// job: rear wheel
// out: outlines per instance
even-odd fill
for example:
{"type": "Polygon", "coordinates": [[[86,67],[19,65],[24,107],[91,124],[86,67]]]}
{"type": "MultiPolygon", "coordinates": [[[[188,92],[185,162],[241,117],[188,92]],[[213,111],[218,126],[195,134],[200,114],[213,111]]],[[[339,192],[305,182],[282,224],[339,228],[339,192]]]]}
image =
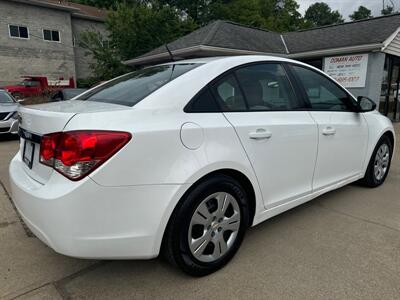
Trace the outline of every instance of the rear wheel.
{"type": "Polygon", "coordinates": [[[392,155],[393,147],[391,141],[388,136],[384,135],[378,142],[371,157],[365,176],[362,180],[363,184],[369,187],[376,187],[382,184],[385,180],[388,174],[390,167],[392,155]]]}
{"type": "Polygon", "coordinates": [[[164,238],[164,253],[170,262],[179,267],[188,274],[195,276],[203,276],[211,273],[223,267],[234,255],[240,246],[249,222],[247,198],[244,190],[237,181],[229,177],[220,175],[203,182],[198,185],[183,199],[181,203],[173,213],[164,238]]]}

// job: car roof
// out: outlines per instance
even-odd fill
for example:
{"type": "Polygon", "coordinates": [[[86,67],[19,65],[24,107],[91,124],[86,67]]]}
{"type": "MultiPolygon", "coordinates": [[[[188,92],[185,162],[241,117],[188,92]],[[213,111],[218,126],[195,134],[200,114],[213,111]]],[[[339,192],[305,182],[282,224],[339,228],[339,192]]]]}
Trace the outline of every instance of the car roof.
{"type": "Polygon", "coordinates": [[[246,62],[269,61],[277,61],[294,62],[298,63],[298,61],[293,60],[285,58],[279,56],[263,55],[239,55],[237,56],[225,56],[207,57],[190,59],[180,60],[175,61],[166,63],[160,65],[183,64],[190,64],[195,63],[202,64],[206,64],[217,61],[235,61],[242,60],[245,64],[246,62]]]}
{"type": "Polygon", "coordinates": [[[214,79],[228,71],[247,64],[271,62],[286,63],[306,67],[322,74],[333,80],[330,76],[324,73],[323,71],[302,62],[277,56],[263,55],[243,55],[239,56],[230,56],[208,57],[183,60],[158,65],[167,65],[191,63],[197,63],[201,65],[187,72],[166,84],[149,95],[144,99],[135,105],[136,108],[146,108],[161,107],[165,106],[170,107],[174,105],[181,107],[187,104],[187,99],[192,98],[203,88],[214,79]],[[171,99],[168,103],[164,100],[167,96],[171,99]],[[172,98],[171,95],[177,95],[172,98]]]}

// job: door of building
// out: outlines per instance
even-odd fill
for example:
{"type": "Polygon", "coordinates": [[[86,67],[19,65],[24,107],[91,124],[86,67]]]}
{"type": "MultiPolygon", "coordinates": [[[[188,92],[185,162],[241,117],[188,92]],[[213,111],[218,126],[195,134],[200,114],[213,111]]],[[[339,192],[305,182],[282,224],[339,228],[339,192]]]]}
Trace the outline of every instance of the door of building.
{"type": "Polygon", "coordinates": [[[388,55],[386,58],[384,73],[382,84],[381,96],[379,110],[381,113],[387,116],[393,121],[400,121],[400,95],[399,97],[400,89],[400,83],[399,85],[400,77],[400,58],[388,55]]]}

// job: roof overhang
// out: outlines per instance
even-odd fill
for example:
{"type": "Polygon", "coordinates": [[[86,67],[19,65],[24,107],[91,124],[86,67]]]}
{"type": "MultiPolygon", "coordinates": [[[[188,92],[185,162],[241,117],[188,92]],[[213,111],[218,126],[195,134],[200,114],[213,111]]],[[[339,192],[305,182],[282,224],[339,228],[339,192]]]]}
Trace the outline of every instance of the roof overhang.
{"type": "MultiPolygon", "coordinates": [[[[197,57],[217,56],[234,55],[268,55],[284,57],[295,59],[308,58],[315,58],[323,56],[339,55],[352,53],[356,53],[378,51],[383,51],[384,43],[376,43],[374,44],[370,44],[347,47],[342,47],[303,52],[299,53],[284,54],[278,53],[270,53],[246,50],[226,48],[215,47],[203,45],[195,46],[171,51],[175,59],[181,59],[197,57]]],[[[170,61],[170,56],[168,52],[163,52],[163,53],[146,56],[124,61],[123,63],[127,65],[134,66],[153,64],[170,61]]]]}
{"type": "Polygon", "coordinates": [[[382,51],[388,54],[399,56],[400,56],[400,45],[399,47],[400,41],[400,26],[390,37],[383,42],[384,46],[382,47],[382,51]]]}
{"type": "MultiPolygon", "coordinates": [[[[227,55],[270,55],[286,57],[288,56],[286,54],[274,53],[270,53],[255,51],[218,47],[203,45],[196,46],[174,50],[171,51],[171,52],[175,59],[182,59],[196,57],[226,56],[227,55]]],[[[166,61],[170,61],[170,56],[168,52],[161,53],[137,58],[125,61],[123,63],[130,66],[152,64],[158,63],[166,61]]]]}
{"type": "Polygon", "coordinates": [[[44,2],[36,0],[10,0],[8,1],[15,2],[35,6],[52,9],[64,11],[71,13],[71,16],[74,18],[84,19],[94,21],[101,22],[105,22],[104,18],[88,15],[82,13],[81,9],[61,4],[62,3],[57,3],[44,2]]]}
{"type": "Polygon", "coordinates": [[[369,52],[376,51],[381,51],[383,46],[384,46],[383,43],[377,43],[373,44],[369,44],[361,45],[346,47],[340,47],[336,48],[326,49],[311,51],[296,53],[289,54],[288,57],[291,58],[295,59],[302,58],[309,58],[325,56],[338,55],[353,53],[369,52]]]}
{"type": "Polygon", "coordinates": [[[87,15],[80,13],[75,13],[77,12],[71,14],[72,18],[82,19],[94,21],[99,22],[105,22],[105,19],[100,17],[98,17],[87,15]]]}
{"type": "Polygon", "coordinates": [[[400,31],[400,26],[396,31],[391,34],[383,43],[384,47],[383,45],[383,50],[385,50],[396,37],[400,31]]]}
{"type": "Polygon", "coordinates": [[[48,2],[44,2],[35,0],[9,0],[9,1],[21,3],[29,5],[37,6],[47,8],[59,10],[66,11],[73,13],[76,12],[80,12],[80,9],[75,8],[68,6],[60,4],[56,4],[48,2]]]}

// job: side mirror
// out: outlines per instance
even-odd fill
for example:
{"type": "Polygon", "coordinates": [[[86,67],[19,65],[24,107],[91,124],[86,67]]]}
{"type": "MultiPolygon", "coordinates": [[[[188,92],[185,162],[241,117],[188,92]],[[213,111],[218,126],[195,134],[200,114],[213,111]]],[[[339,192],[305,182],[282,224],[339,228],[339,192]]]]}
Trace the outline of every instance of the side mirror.
{"type": "Polygon", "coordinates": [[[17,101],[16,99],[17,103],[21,103],[25,101],[25,99],[17,99],[17,101]]]}
{"type": "Polygon", "coordinates": [[[373,111],[375,110],[377,106],[375,102],[367,97],[363,96],[360,96],[357,98],[358,102],[358,108],[359,112],[368,112],[373,111]]]}

